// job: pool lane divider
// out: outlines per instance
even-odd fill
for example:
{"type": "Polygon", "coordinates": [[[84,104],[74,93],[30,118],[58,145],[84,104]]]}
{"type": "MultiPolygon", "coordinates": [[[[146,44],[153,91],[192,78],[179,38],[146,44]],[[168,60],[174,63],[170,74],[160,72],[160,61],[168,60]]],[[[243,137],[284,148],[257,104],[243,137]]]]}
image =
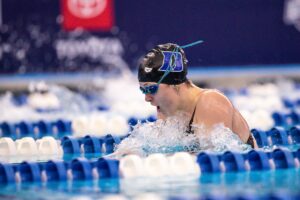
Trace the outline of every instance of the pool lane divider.
{"type": "Polygon", "coordinates": [[[32,160],[48,160],[54,158],[62,158],[63,155],[77,155],[100,154],[109,154],[114,152],[115,146],[128,136],[118,137],[109,134],[103,137],[94,137],[88,135],[82,138],[75,138],[71,136],[65,136],[60,140],[56,140],[54,137],[48,136],[36,140],[31,137],[26,137],[13,141],[11,138],[7,137],[0,138],[0,161],[9,162],[20,162],[27,159],[32,160]]]}
{"type": "MultiPolygon", "coordinates": [[[[34,122],[21,121],[17,123],[5,122],[7,121],[0,122],[0,137],[9,137],[13,139],[20,139],[24,137],[32,137],[36,139],[39,139],[45,136],[52,136],[58,139],[60,139],[65,136],[69,135],[73,135],[74,130],[72,130],[72,123],[76,123],[76,121],[64,120],[60,119],[55,121],[49,121],[41,120],[34,122]]],[[[153,122],[156,121],[156,117],[150,115],[149,117],[143,118],[130,117],[126,120],[125,118],[125,123],[131,128],[139,123],[153,122]]],[[[106,135],[106,133],[101,134],[93,133],[93,135],[98,137],[102,137],[106,135]]],[[[88,130],[88,127],[82,127],[84,132],[84,130],[88,130]]],[[[106,119],[104,123],[108,123],[106,119]]],[[[90,132],[92,131],[87,131],[90,132]]],[[[119,135],[121,134],[116,134],[119,135]]]]}
{"type": "Polygon", "coordinates": [[[274,127],[267,131],[263,131],[258,129],[252,129],[251,132],[255,139],[259,147],[271,146],[276,145],[286,146],[294,144],[300,144],[300,127],[298,124],[297,126],[293,126],[287,130],[282,127],[274,127]]]}
{"type": "Polygon", "coordinates": [[[204,152],[200,153],[196,156],[185,152],[180,152],[176,153],[171,156],[167,156],[163,154],[152,154],[145,158],[140,157],[136,155],[127,155],[119,160],[102,158],[90,160],[83,158],[76,158],[70,161],[56,160],[51,160],[42,163],[25,161],[18,164],[0,163],[0,183],[4,184],[25,182],[69,181],[107,179],[112,178],[116,179],[125,178],[145,177],[184,176],[192,175],[194,177],[198,177],[206,173],[233,173],[251,171],[273,170],[282,169],[299,168],[300,153],[300,149],[294,152],[284,149],[276,149],[271,152],[265,152],[257,150],[253,150],[243,154],[229,151],[222,154],[215,154],[204,152]]]}
{"type": "Polygon", "coordinates": [[[31,122],[21,121],[18,123],[14,123],[4,122],[0,123],[1,136],[4,137],[9,137],[13,139],[20,139],[24,137],[32,137],[36,139],[43,138],[41,137],[48,136],[52,136],[56,138],[60,138],[66,135],[68,135],[72,134],[71,125],[71,121],[67,120],[58,120],[50,122],[44,121],[45,120],[41,120],[36,122],[31,122]]]}

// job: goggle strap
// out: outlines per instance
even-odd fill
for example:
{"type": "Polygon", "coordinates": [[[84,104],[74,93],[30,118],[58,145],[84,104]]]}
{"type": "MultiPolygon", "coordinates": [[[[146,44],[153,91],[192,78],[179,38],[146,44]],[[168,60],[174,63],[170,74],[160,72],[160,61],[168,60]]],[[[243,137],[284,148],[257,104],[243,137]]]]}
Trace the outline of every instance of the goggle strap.
{"type": "Polygon", "coordinates": [[[199,40],[194,42],[181,46],[179,47],[182,48],[182,49],[194,46],[204,42],[203,40],[199,40]]]}

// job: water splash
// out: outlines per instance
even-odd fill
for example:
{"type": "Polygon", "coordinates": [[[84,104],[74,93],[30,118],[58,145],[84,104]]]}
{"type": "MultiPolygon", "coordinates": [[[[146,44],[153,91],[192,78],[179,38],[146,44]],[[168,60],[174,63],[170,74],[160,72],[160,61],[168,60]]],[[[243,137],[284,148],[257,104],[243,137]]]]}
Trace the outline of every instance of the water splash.
{"type": "Polygon", "coordinates": [[[24,119],[24,116],[26,116],[26,119],[30,119],[29,120],[38,118],[39,116],[39,114],[37,113],[32,109],[28,106],[16,106],[13,102],[13,94],[10,92],[8,92],[3,95],[0,96],[0,122],[6,121],[7,122],[13,122],[20,121],[24,119]]]}
{"type": "Polygon", "coordinates": [[[99,86],[103,85],[102,98],[103,96],[104,103],[108,104],[111,108],[111,111],[118,113],[129,118],[130,117],[134,116],[138,118],[145,118],[151,115],[154,115],[156,111],[156,107],[152,106],[144,100],[144,95],[140,91],[138,87],[138,81],[132,74],[124,73],[122,76],[108,79],[104,81],[97,80],[94,84],[99,86]]]}
{"type": "Polygon", "coordinates": [[[160,120],[150,123],[139,124],[135,126],[129,137],[125,139],[115,148],[118,155],[132,153],[144,156],[153,153],[172,153],[180,151],[186,151],[196,153],[203,151],[207,151],[219,153],[229,150],[240,152],[248,151],[252,149],[249,145],[243,143],[238,136],[229,129],[220,124],[216,125],[209,133],[203,126],[193,126],[193,128],[197,134],[187,134],[188,117],[183,114],[179,114],[175,116],[170,117],[165,120],[160,120]]]}
{"type": "Polygon", "coordinates": [[[204,126],[198,125],[194,125],[193,128],[197,134],[198,136],[199,146],[199,150],[202,151],[204,150],[218,153],[222,153],[229,150],[232,151],[239,152],[243,152],[248,151],[252,149],[251,146],[242,142],[238,135],[234,133],[230,129],[226,127],[222,124],[216,124],[209,132],[204,126]]]}
{"type": "Polygon", "coordinates": [[[73,114],[83,114],[91,112],[95,106],[91,102],[84,98],[81,94],[74,92],[70,90],[65,87],[54,85],[49,85],[49,93],[51,93],[59,98],[60,104],[61,107],[59,109],[47,112],[40,112],[34,107],[28,104],[28,102],[21,105],[16,105],[14,102],[14,94],[10,92],[5,93],[5,94],[0,96],[0,122],[6,121],[9,122],[18,122],[26,119],[26,121],[50,120],[63,119],[71,119],[75,116],[77,116],[73,114]]]}

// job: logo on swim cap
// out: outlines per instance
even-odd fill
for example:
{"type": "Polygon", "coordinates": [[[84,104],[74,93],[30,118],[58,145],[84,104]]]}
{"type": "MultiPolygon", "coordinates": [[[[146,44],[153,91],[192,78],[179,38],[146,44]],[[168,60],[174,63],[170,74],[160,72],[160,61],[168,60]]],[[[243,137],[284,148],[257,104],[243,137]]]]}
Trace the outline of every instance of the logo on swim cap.
{"type": "Polygon", "coordinates": [[[145,67],[144,70],[147,74],[148,73],[152,71],[152,68],[145,67]]]}
{"type": "Polygon", "coordinates": [[[164,57],[162,65],[159,69],[159,71],[165,71],[170,70],[172,72],[182,72],[184,69],[182,57],[182,54],[180,52],[168,51],[162,51],[163,57],[164,57]],[[171,67],[171,69],[168,68],[171,67]]]}

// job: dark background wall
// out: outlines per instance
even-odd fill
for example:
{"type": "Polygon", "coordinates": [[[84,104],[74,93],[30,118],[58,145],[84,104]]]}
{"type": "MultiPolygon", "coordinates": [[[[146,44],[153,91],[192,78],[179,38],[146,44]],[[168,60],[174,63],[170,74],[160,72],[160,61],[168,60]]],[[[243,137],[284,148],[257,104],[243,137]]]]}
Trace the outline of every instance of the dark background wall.
{"type": "Polygon", "coordinates": [[[85,55],[73,57],[59,57],[56,47],[57,40],[85,40],[92,37],[100,38],[111,38],[119,40],[122,46],[121,56],[131,69],[136,69],[138,61],[145,52],[159,43],[173,42],[182,45],[201,39],[205,40],[203,44],[186,49],[190,67],[208,66],[212,67],[222,65],[275,64],[300,63],[300,33],[293,26],[284,24],[283,18],[284,8],[284,0],[189,0],[185,1],[179,0],[114,0],[115,27],[109,32],[92,31],[70,32],[62,30],[61,4],[60,0],[2,0],[2,12],[3,23],[1,27],[0,39],[2,51],[0,66],[0,73],[5,74],[10,73],[84,71],[109,71],[115,68],[111,61],[110,65],[100,59],[93,59],[85,55]]]}

